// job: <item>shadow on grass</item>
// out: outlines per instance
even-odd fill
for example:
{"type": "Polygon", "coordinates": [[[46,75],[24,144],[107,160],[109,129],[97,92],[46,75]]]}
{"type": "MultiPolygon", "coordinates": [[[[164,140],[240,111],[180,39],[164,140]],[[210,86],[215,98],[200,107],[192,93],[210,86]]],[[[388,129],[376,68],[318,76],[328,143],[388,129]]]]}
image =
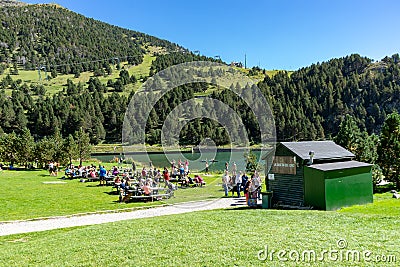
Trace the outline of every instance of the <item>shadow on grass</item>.
{"type": "Polygon", "coordinates": [[[222,210],[225,211],[233,211],[244,210],[248,210],[261,209],[262,208],[261,205],[258,205],[254,207],[252,207],[245,205],[246,206],[236,204],[232,204],[230,208],[224,209],[222,210]]]}
{"type": "Polygon", "coordinates": [[[103,192],[104,194],[113,195],[119,195],[118,192],[119,191],[112,190],[114,191],[109,191],[103,192]]]}
{"type": "Polygon", "coordinates": [[[15,168],[10,170],[21,171],[26,171],[33,172],[46,170],[48,169],[34,168],[27,168],[21,167],[23,168],[15,168]]]}
{"type": "Polygon", "coordinates": [[[95,188],[99,187],[106,188],[111,188],[106,186],[101,186],[97,183],[93,184],[89,184],[85,186],[88,188],[95,188]]]}

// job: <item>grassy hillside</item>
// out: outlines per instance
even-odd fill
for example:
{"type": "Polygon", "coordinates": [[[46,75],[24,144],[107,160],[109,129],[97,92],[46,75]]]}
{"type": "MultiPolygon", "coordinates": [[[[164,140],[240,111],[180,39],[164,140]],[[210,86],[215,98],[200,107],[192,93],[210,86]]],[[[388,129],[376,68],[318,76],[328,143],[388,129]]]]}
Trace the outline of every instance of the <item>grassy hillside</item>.
{"type": "MultiPolygon", "coordinates": [[[[65,88],[68,79],[72,80],[76,84],[80,82],[86,86],[86,84],[91,77],[95,77],[91,71],[82,72],[78,78],[74,78],[74,74],[61,74],[52,79],[49,72],[41,71],[40,76],[38,70],[24,70],[22,69],[18,71],[18,75],[11,75],[13,80],[21,80],[21,83],[25,83],[29,86],[42,85],[46,88],[46,95],[50,96],[61,91],[65,88]]],[[[142,77],[148,77],[151,65],[151,64],[156,57],[151,54],[145,54],[143,58],[143,62],[137,65],[131,65],[127,62],[121,62],[121,69],[127,69],[130,75],[134,75],[139,81],[134,86],[129,84],[124,93],[128,95],[131,90],[135,90],[140,87],[142,83],[139,79],[142,77]]],[[[109,79],[115,81],[119,76],[120,70],[113,66],[111,75],[97,77],[105,85],[109,79]]],[[[12,72],[12,69],[8,67],[0,77],[2,79],[12,72]]],[[[11,96],[12,90],[11,88],[5,89],[7,94],[11,96]]]]}
{"type": "Polygon", "coordinates": [[[98,70],[105,67],[105,64],[115,64],[116,59],[122,62],[126,61],[131,65],[137,65],[142,63],[144,55],[149,52],[148,46],[158,47],[153,52],[187,51],[181,47],[168,41],[135,31],[114,26],[103,22],[88,18],[55,4],[22,5],[0,4],[0,19],[2,23],[0,29],[0,62],[3,66],[28,70],[33,70],[42,67],[53,73],[72,74],[98,70]]]}

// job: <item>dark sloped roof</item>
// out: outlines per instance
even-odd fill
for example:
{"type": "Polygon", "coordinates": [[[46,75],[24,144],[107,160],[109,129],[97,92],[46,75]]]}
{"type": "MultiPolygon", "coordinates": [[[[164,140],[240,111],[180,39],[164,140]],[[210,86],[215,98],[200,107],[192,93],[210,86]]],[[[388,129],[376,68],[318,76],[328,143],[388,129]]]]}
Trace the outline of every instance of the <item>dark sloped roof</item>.
{"type": "Polygon", "coordinates": [[[349,151],[331,141],[304,141],[302,142],[281,142],[281,144],[290,150],[298,156],[304,160],[309,159],[309,152],[314,150],[314,155],[313,160],[330,159],[337,159],[352,158],[356,156],[349,151]]]}
{"type": "Polygon", "coordinates": [[[372,166],[371,164],[355,161],[346,161],[342,162],[338,162],[321,164],[316,164],[308,166],[308,167],[319,170],[326,171],[341,169],[345,169],[363,167],[372,166]]]}

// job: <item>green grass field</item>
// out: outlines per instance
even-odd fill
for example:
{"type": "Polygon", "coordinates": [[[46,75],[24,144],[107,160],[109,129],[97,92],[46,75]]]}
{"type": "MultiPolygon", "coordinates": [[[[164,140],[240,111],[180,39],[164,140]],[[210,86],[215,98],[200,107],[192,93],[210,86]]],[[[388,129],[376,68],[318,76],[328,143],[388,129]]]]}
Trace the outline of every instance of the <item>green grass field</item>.
{"type": "MultiPolygon", "coordinates": [[[[72,180],[62,180],[63,173],[59,173],[58,177],[50,176],[48,172],[44,170],[37,171],[4,171],[0,172],[0,186],[3,192],[0,196],[0,221],[5,221],[67,215],[90,212],[125,209],[175,203],[180,202],[216,198],[223,195],[222,188],[216,185],[219,180],[219,175],[213,176],[202,176],[207,183],[207,187],[189,188],[183,188],[175,191],[175,197],[164,201],[158,201],[145,203],[141,202],[119,203],[117,194],[115,189],[110,186],[97,187],[98,182],[91,182],[81,183],[78,179],[72,180]],[[46,182],[66,182],[58,184],[49,184],[46,182]]],[[[107,169],[111,169],[113,163],[102,163],[107,169]]]]}
{"type": "Polygon", "coordinates": [[[233,209],[198,212],[96,225],[0,237],[0,266],[169,266],[399,266],[400,258],[399,241],[400,237],[399,200],[391,199],[389,194],[383,194],[375,198],[375,202],[363,210],[356,206],[340,211],[299,211],[248,209],[233,209]],[[386,207],[382,212],[382,205],[386,207]]]}

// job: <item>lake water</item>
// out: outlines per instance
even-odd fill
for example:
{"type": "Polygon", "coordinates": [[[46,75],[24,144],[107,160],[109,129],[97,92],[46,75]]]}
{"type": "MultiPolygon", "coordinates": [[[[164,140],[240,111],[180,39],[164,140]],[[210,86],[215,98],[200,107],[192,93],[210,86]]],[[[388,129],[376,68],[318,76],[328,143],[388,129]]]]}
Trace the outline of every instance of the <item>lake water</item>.
{"type": "MultiPolygon", "coordinates": [[[[244,151],[220,151],[216,152],[211,152],[193,153],[187,152],[181,153],[177,152],[159,153],[151,153],[147,154],[143,153],[131,154],[125,156],[125,158],[132,158],[135,162],[139,162],[148,167],[150,160],[154,166],[161,168],[166,167],[170,168],[173,159],[178,164],[179,159],[183,162],[187,159],[189,162],[189,169],[192,170],[201,171],[205,169],[206,159],[209,163],[209,171],[223,171],[225,168],[225,163],[229,162],[229,168],[230,170],[234,161],[236,163],[238,171],[244,170],[246,165],[244,155],[244,151]],[[210,160],[214,159],[214,161],[210,160]]],[[[110,154],[105,155],[93,155],[92,157],[104,162],[111,162],[116,157],[121,157],[120,155],[110,154]]],[[[261,151],[257,150],[253,150],[259,160],[261,151]]]]}

